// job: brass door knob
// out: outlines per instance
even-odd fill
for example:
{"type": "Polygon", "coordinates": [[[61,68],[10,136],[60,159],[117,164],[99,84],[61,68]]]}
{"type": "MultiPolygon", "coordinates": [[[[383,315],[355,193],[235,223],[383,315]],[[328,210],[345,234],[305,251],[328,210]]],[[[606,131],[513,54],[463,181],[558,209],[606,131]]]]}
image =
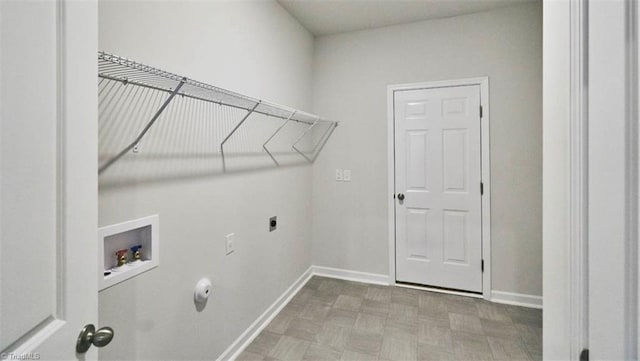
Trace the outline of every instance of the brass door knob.
{"type": "Polygon", "coordinates": [[[76,345],[76,352],[80,354],[87,352],[91,345],[98,347],[103,347],[110,343],[114,336],[114,332],[112,328],[108,327],[103,327],[97,330],[93,324],[87,324],[81,331],[78,337],[76,345]]]}

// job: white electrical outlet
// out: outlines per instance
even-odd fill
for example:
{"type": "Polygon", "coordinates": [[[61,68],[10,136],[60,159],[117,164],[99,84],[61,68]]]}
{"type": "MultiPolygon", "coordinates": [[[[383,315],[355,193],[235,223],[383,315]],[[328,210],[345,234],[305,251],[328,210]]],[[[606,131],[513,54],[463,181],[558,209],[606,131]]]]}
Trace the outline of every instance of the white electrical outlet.
{"type": "Polygon", "coordinates": [[[233,233],[226,235],[226,254],[228,255],[234,252],[234,246],[235,234],[233,233]]]}
{"type": "Polygon", "coordinates": [[[343,172],[343,181],[348,182],[352,181],[351,180],[351,170],[349,169],[344,169],[343,172]]]}
{"type": "Polygon", "coordinates": [[[336,169],[335,178],[336,181],[343,181],[343,170],[341,169],[336,169]]]}

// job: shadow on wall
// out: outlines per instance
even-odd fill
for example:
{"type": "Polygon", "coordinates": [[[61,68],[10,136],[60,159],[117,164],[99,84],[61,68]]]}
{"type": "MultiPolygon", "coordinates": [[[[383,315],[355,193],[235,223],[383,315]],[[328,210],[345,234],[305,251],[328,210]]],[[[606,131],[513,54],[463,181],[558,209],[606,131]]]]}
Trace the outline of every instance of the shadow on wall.
{"type": "MultiPolygon", "coordinates": [[[[146,183],[173,181],[184,179],[216,176],[232,173],[252,172],[280,167],[300,166],[309,163],[321,150],[324,143],[330,134],[331,123],[320,122],[313,128],[308,124],[253,113],[224,144],[224,157],[219,146],[246,115],[247,111],[187,97],[176,96],[133,150],[128,152],[100,174],[99,183],[101,189],[115,188],[146,183]],[[295,142],[304,155],[293,150],[292,146],[295,142]]],[[[99,161],[100,167],[108,162],[135,140],[168,97],[167,93],[155,89],[135,86],[107,79],[99,79],[99,161]]]]}

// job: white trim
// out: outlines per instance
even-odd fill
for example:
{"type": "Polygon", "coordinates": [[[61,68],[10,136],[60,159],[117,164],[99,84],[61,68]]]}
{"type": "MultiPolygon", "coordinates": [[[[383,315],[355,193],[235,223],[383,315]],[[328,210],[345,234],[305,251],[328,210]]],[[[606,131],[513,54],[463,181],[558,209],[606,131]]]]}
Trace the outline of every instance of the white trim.
{"type": "Polygon", "coordinates": [[[589,337],[590,357],[597,359],[614,359],[637,360],[637,273],[638,181],[637,68],[637,49],[635,7],[635,1],[600,2],[592,1],[588,3],[589,11],[588,39],[589,53],[589,164],[589,232],[588,236],[589,266],[588,272],[589,282],[589,337]]]}
{"type": "Polygon", "coordinates": [[[217,361],[228,360],[235,360],[242,352],[279,313],[309,280],[313,275],[313,266],[311,266],[270,306],[217,358],[217,361]]]}
{"type": "MultiPolygon", "coordinates": [[[[632,77],[629,77],[631,82],[636,85],[633,89],[635,97],[635,114],[632,115],[637,119],[639,115],[640,99],[640,48],[640,7],[637,3],[633,3],[634,16],[631,22],[633,27],[632,32],[634,51],[633,56],[636,58],[629,61],[635,66],[632,77]]],[[[636,332],[640,334],[640,250],[636,250],[636,273],[635,277],[636,289],[636,332]]],[[[640,183],[640,156],[636,160],[636,181],[640,183]]],[[[636,235],[640,235],[640,212],[636,212],[636,235]]],[[[636,342],[636,355],[640,357],[640,342],[636,342]]],[[[640,205],[640,191],[635,198],[636,205],[640,205]]],[[[635,135],[637,140],[640,140],[640,128],[637,128],[635,135]]],[[[637,153],[640,150],[636,149],[637,153]]]]}
{"type": "Polygon", "coordinates": [[[387,93],[387,110],[388,182],[388,218],[389,232],[388,236],[389,242],[389,278],[394,285],[396,278],[395,265],[395,201],[393,197],[395,193],[395,151],[394,116],[394,91],[475,85],[480,86],[480,103],[483,109],[481,132],[481,151],[482,155],[481,162],[482,181],[484,185],[484,194],[482,198],[482,257],[484,261],[483,286],[483,298],[489,300],[491,296],[491,232],[490,228],[491,222],[491,207],[490,156],[490,136],[489,77],[479,77],[475,78],[425,82],[405,84],[389,85],[387,93]]]}
{"type": "Polygon", "coordinates": [[[377,274],[364,272],[349,270],[318,266],[312,266],[313,271],[313,275],[358,282],[381,285],[392,285],[388,276],[383,274],[377,274]]]}
{"type": "Polygon", "coordinates": [[[539,296],[524,294],[500,291],[496,291],[492,291],[492,296],[490,300],[492,302],[512,305],[532,308],[541,309],[543,308],[543,297],[539,296]]]}
{"type": "Polygon", "coordinates": [[[543,295],[545,311],[543,315],[543,359],[575,360],[577,355],[571,353],[573,349],[571,335],[572,306],[569,299],[572,288],[570,277],[571,268],[570,243],[571,234],[570,223],[572,190],[570,177],[572,169],[571,148],[571,131],[577,129],[571,125],[572,109],[576,109],[571,100],[573,81],[576,73],[572,68],[576,46],[571,44],[578,39],[572,27],[576,18],[572,13],[577,8],[568,1],[549,1],[543,8],[543,175],[543,295]]]}
{"type": "Polygon", "coordinates": [[[626,58],[627,74],[626,92],[627,100],[626,124],[627,132],[627,159],[626,163],[628,200],[626,208],[627,216],[627,259],[628,268],[627,272],[626,299],[628,322],[626,331],[627,355],[628,359],[638,359],[640,355],[639,348],[640,328],[638,308],[640,304],[640,292],[638,272],[640,266],[638,259],[640,254],[638,244],[639,233],[638,228],[640,224],[638,220],[640,202],[638,201],[640,193],[640,179],[639,175],[640,169],[638,161],[640,136],[638,123],[639,113],[638,109],[640,105],[638,101],[639,85],[638,63],[640,59],[638,55],[639,48],[638,27],[638,5],[636,1],[627,1],[626,6],[626,23],[628,40],[625,54],[626,58]]]}
{"type": "Polygon", "coordinates": [[[578,360],[581,351],[588,347],[588,281],[587,277],[588,195],[588,169],[587,128],[588,124],[587,95],[587,48],[586,43],[587,25],[586,2],[570,2],[570,77],[569,100],[570,104],[569,125],[569,202],[568,206],[569,224],[569,285],[568,290],[569,330],[570,356],[572,360],[578,360]]]}
{"type": "Polygon", "coordinates": [[[483,281],[483,295],[485,299],[490,299],[492,286],[491,279],[492,266],[491,249],[491,180],[490,147],[490,118],[489,81],[488,77],[480,78],[481,98],[481,104],[483,108],[483,120],[481,123],[481,147],[482,157],[481,161],[482,167],[482,179],[484,186],[484,194],[482,197],[482,241],[484,266],[483,281]]]}
{"type": "Polygon", "coordinates": [[[388,153],[387,162],[388,184],[388,190],[386,196],[388,200],[387,206],[388,228],[388,245],[389,267],[389,280],[390,284],[395,284],[396,279],[395,240],[396,227],[395,216],[395,130],[394,117],[395,113],[394,102],[394,94],[395,88],[389,85],[387,92],[387,143],[388,153]]]}

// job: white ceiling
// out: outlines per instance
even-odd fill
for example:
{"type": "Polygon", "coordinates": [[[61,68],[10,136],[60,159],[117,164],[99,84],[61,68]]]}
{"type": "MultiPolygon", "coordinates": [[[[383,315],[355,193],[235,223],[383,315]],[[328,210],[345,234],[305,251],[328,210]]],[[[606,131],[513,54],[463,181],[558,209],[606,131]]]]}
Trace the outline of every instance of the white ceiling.
{"type": "Polygon", "coordinates": [[[307,29],[314,35],[325,35],[406,23],[430,19],[441,18],[473,13],[516,4],[539,1],[540,0],[276,0],[307,29]]]}

